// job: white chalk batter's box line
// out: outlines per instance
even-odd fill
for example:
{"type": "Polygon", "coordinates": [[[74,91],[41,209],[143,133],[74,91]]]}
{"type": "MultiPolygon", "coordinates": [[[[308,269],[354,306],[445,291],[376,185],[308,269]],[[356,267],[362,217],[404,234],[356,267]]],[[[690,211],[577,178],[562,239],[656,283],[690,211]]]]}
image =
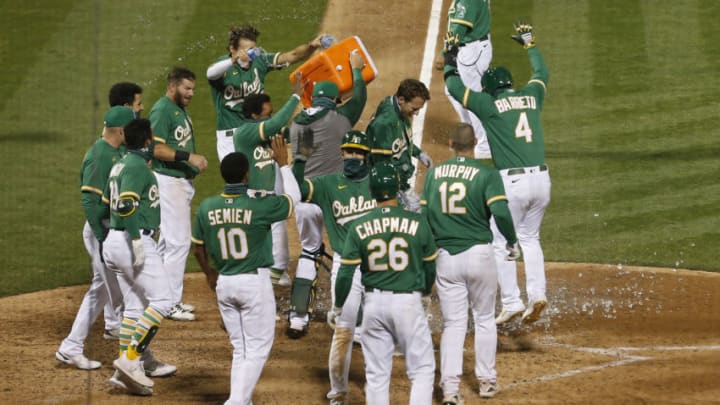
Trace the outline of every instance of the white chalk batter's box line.
{"type": "Polygon", "coordinates": [[[626,352],[641,351],[684,351],[688,350],[693,351],[720,350],[720,345],[694,346],[660,346],[597,348],[577,346],[569,344],[557,343],[541,343],[541,345],[549,347],[556,347],[570,350],[604,355],[617,357],[621,357],[620,359],[596,365],[579,368],[546,375],[516,383],[504,384],[502,389],[508,389],[520,386],[570,377],[585,373],[603,370],[609,368],[622,366],[642,361],[654,359],[653,357],[645,356],[630,355],[626,352]]]}

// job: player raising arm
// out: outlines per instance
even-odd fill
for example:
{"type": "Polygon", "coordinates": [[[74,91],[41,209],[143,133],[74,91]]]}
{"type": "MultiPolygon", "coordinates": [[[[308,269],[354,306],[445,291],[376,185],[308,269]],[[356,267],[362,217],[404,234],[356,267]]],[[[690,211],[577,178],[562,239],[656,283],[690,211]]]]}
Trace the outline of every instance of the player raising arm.
{"type": "Polygon", "coordinates": [[[267,241],[270,237],[270,224],[290,217],[300,197],[298,186],[289,167],[286,143],[282,137],[274,137],[272,142],[274,157],[280,167],[280,173],[286,194],[252,198],[248,195],[249,162],[243,153],[235,152],[227,155],[221,163],[221,173],[226,184],[222,193],[204,200],[199,206],[193,229],[193,242],[195,246],[195,255],[207,279],[210,288],[216,292],[218,305],[223,321],[234,349],[231,373],[231,392],[227,404],[252,404],[252,394],[270,352],[274,338],[276,306],[272,287],[267,270],[272,263],[267,241]],[[210,258],[216,268],[210,267],[210,258]]]}
{"type": "Polygon", "coordinates": [[[547,303],[543,252],[540,243],[540,228],[545,210],[550,201],[551,181],[545,160],[543,132],[541,118],[549,75],[548,70],[538,49],[535,45],[532,26],[521,21],[515,24],[516,35],[512,37],[527,50],[533,73],[528,85],[517,91],[512,88],[513,82],[510,72],[505,67],[493,67],[486,72],[482,79],[484,90],[480,93],[467,89],[459,78],[452,53],[446,54],[445,78],[447,87],[452,95],[480,118],[487,132],[494,164],[502,176],[510,210],[524,256],[528,302],[526,310],[520,298],[515,263],[504,260],[506,241],[502,234],[494,230],[494,243],[503,311],[496,319],[496,323],[502,324],[521,314],[523,322],[532,322],[538,319],[547,303]]]}

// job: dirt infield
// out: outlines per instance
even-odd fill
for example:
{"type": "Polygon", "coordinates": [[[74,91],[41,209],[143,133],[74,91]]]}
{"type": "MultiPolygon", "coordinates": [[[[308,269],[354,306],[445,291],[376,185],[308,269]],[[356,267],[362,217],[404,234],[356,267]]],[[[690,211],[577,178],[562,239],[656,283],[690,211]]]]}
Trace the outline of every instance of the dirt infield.
{"type": "MultiPolygon", "coordinates": [[[[549,307],[542,318],[530,327],[501,330],[497,366],[501,391],[491,403],[706,403],[720,402],[720,299],[720,274],[674,270],[582,264],[552,264],[547,265],[549,307]]],[[[57,363],[53,354],[68,331],[87,286],[70,287],[0,299],[0,310],[7,333],[0,370],[0,403],[5,404],[179,404],[222,404],[228,396],[232,347],[222,329],[216,303],[201,274],[187,274],[184,301],[197,305],[197,321],[184,323],[165,320],[152,347],[159,359],[178,365],[177,376],[155,380],[155,395],[150,398],[131,397],[111,389],[107,381],[113,371],[111,363],[116,355],[116,342],[102,340],[102,322],[98,322],[86,347],[86,355],[103,363],[99,371],[84,372],[57,363]]],[[[429,2],[384,2],[382,7],[368,7],[369,0],[351,2],[331,0],[323,29],[340,37],[359,35],[375,59],[381,75],[369,86],[369,99],[360,128],[365,127],[380,98],[393,93],[399,81],[406,77],[418,77],[430,7],[429,2]]],[[[332,333],[323,321],[329,297],[327,272],[320,279],[319,303],[308,336],[295,342],[284,335],[285,321],[278,322],[273,350],[253,397],[256,404],[322,404],[328,389],[327,358],[332,333]]],[[[447,132],[456,117],[442,91],[442,80],[436,72],[433,78],[423,146],[437,160],[448,156],[447,132]]],[[[466,341],[465,373],[461,389],[467,404],[480,403],[473,374],[472,334],[466,341]]],[[[355,346],[350,378],[351,404],[362,404],[364,377],[361,348],[355,346]]],[[[409,390],[402,357],[396,357],[391,389],[392,403],[406,403],[409,390]]],[[[433,327],[435,347],[439,347],[440,318],[436,304],[433,327]]],[[[277,290],[281,307],[286,309],[289,288],[277,290]]],[[[294,255],[298,251],[297,235],[293,227],[290,232],[294,255]]]]}

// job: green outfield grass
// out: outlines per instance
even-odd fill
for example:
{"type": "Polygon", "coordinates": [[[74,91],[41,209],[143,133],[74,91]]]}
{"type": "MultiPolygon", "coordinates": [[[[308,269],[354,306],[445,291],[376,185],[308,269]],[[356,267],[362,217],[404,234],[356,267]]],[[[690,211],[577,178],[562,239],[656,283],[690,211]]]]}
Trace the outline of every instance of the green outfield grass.
{"type": "MultiPolygon", "coordinates": [[[[553,181],[553,199],[542,230],[546,260],[677,267],[718,271],[717,248],[720,244],[720,180],[720,146],[715,121],[719,107],[712,93],[719,69],[720,33],[712,18],[720,13],[720,3],[712,0],[640,1],[523,0],[493,3],[494,63],[507,65],[522,84],[530,72],[524,52],[509,39],[512,20],[523,16],[535,23],[538,42],[550,69],[550,86],[544,114],[547,158],[553,181]]],[[[22,2],[0,1],[2,79],[0,85],[0,149],[3,169],[0,244],[4,281],[0,287],[0,296],[87,282],[91,273],[80,235],[83,217],[79,204],[78,171],[84,152],[100,133],[109,85],[122,80],[139,82],[145,89],[145,117],[155,100],[164,93],[166,72],[173,64],[185,64],[198,74],[195,98],[189,109],[201,152],[215,162],[214,114],[204,74],[208,64],[225,51],[227,26],[236,22],[254,22],[263,33],[259,42],[268,50],[288,50],[317,33],[326,0],[244,1],[233,6],[219,1],[146,2],[136,1],[111,2],[31,0],[22,2]]],[[[197,179],[195,204],[221,188],[217,165],[197,179]]],[[[268,92],[279,106],[290,92],[286,71],[268,76],[268,92]]],[[[198,269],[191,257],[189,269],[198,269]]]]}

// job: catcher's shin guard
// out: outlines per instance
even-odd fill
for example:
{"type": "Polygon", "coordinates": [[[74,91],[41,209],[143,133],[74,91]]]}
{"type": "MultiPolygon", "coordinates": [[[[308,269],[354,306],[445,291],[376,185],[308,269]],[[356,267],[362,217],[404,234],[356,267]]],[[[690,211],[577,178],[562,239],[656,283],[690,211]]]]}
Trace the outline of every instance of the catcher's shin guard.
{"type": "Polygon", "coordinates": [[[312,309],[316,293],[317,278],[311,280],[296,277],[292,287],[291,295],[290,310],[291,315],[294,314],[299,317],[304,317],[307,313],[312,313],[312,309]]]}

